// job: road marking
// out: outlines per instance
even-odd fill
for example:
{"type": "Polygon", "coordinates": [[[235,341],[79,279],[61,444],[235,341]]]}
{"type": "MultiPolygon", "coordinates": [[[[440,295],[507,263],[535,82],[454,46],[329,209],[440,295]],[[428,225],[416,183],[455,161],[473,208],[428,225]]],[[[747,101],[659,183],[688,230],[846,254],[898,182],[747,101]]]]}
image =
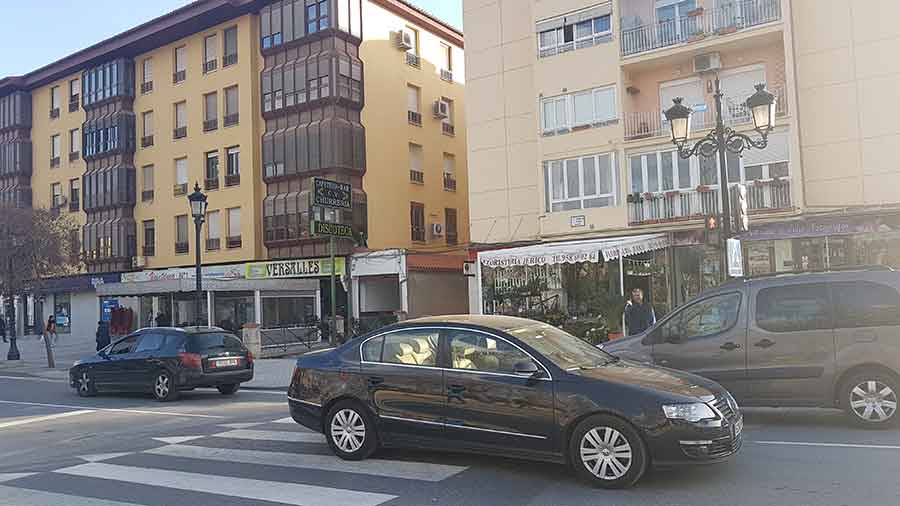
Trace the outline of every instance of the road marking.
{"type": "Polygon", "coordinates": [[[285,396],[287,395],[287,391],[275,390],[266,390],[250,388],[245,388],[240,391],[246,393],[256,393],[285,396]]]}
{"type": "Polygon", "coordinates": [[[165,437],[159,437],[151,438],[154,440],[168,444],[177,444],[207,437],[203,435],[197,435],[195,436],[187,436],[165,437]]]}
{"type": "Polygon", "coordinates": [[[825,447],[846,448],[871,449],[879,449],[900,450],[900,446],[896,445],[883,445],[861,444],[837,443],[796,442],[782,441],[752,441],[755,443],[769,445],[796,446],[825,447]]]}
{"type": "Polygon", "coordinates": [[[62,383],[66,383],[67,380],[36,377],[20,376],[0,376],[0,380],[15,380],[32,381],[45,382],[62,383]]]}
{"type": "Polygon", "coordinates": [[[223,424],[219,424],[219,426],[228,428],[233,429],[245,429],[264,424],[260,422],[256,423],[237,423],[223,424]]]}
{"type": "Polygon", "coordinates": [[[257,465],[264,465],[303,469],[313,469],[325,471],[353,473],[401,479],[438,482],[464,471],[468,467],[441,464],[375,459],[369,459],[362,461],[345,461],[333,455],[318,455],[207,447],[187,445],[172,445],[143,451],[143,453],[166,456],[257,465]]]}
{"type": "Polygon", "coordinates": [[[0,403],[5,404],[22,405],[74,409],[87,409],[97,411],[117,412],[139,414],[188,417],[220,419],[226,418],[225,416],[196,414],[146,410],[139,410],[123,408],[108,408],[88,406],[83,406],[30,402],[16,401],[0,400],[0,403]]]}
{"type": "Polygon", "coordinates": [[[97,462],[109,460],[132,454],[128,452],[122,452],[120,453],[106,453],[102,454],[84,455],[78,457],[88,462],[97,462]]]}
{"type": "Polygon", "coordinates": [[[269,423],[288,424],[296,424],[296,421],[291,417],[285,417],[287,418],[283,418],[275,420],[269,423]]]}
{"type": "Polygon", "coordinates": [[[18,506],[53,506],[66,505],[93,506],[140,506],[133,503],[129,503],[51,492],[5,486],[0,486],[0,497],[2,497],[5,504],[10,504],[18,506]]]}
{"type": "Polygon", "coordinates": [[[14,480],[31,476],[38,473],[0,473],[0,483],[2,483],[14,480]]]}
{"type": "Polygon", "coordinates": [[[272,441],[289,442],[314,443],[325,443],[325,435],[308,431],[297,432],[275,431],[249,430],[238,429],[221,433],[213,434],[210,436],[220,438],[242,439],[253,440],[272,441]]]}
{"type": "Polygon", "coordinates": [[[96,411],[89,409],[85,410],[81,410],[65,412],[42,416],[25,418],[13,421],[0,423],[0,429],[2,429],[35,423],[59,419],[86,414],[93,413],[96,411]]]}
{"type": "Polygon", "coordinates": [[[278,502],[295,506],[330,504],[362,506],[375,506],[397,497],[390,495],[292,483],[231,477],[220,477],[213,475],[139,467],[134,467],[100,463],[88,463],[74,466],[54,471],[55,473],[160,487],[244,498],[253,500],[278,502]]]}

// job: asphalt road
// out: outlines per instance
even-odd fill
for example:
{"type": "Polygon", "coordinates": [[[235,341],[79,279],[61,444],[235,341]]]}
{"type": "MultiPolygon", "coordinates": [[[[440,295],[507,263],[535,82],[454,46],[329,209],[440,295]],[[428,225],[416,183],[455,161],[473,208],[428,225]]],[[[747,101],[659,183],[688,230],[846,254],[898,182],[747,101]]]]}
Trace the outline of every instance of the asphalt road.
{"type": "Polygon", "coordinates": [[[161,404],[146,396],[106,396],[82,400],[62,382],[0,376],[0,506],[112,506],[132,504],[167,506],[177,504],[231,506],[290,504],[299,505],[517,505],[817,505],[900,505],[900,430],[866,431],[852,428],[841,413],[824,410],[746,410],[746,442],[740,455],[724,465],[654,470],[633,489],[622,491],[597,490],[576,480],[564,466],[475,456],[413,451],[380,452],[374,460],[348,464],[331,456],[323,437],[294,424],[288,417],[284,395],[279,392],[242,391],[229,399],[212,390],[185,393],[176,403],[161,404]]]}

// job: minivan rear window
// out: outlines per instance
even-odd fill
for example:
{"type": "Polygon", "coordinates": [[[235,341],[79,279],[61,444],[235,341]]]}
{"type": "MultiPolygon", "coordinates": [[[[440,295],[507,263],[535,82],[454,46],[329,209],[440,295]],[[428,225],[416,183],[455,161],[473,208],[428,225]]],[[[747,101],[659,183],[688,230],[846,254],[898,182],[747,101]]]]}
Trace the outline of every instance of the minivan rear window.
{"type": "Polygon", "coordinates": [[[194,334],[187,339],[187,347],[189,352],[202,352],[212,350],[239,350],[243,348],[242,342],[236,337],[227,333],[214,332],[210,333],[194,334]]]}

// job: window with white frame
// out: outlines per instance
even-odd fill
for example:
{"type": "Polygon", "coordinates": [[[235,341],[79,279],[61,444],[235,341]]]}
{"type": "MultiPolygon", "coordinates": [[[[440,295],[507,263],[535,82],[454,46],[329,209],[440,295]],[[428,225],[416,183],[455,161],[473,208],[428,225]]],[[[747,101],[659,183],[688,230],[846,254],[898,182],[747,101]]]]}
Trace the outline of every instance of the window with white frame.
{"type": "Polygon", "coordinates": [[[542,126],[544,134],[564,132],[575,127],[605,124],[617,120],[615,86],[590,89],[570,94],[543,99],[541,108],[542,116],[542,126]]]}
{"type": "Polygon", "coordinates": [[[545,162],[544,166],[545,196],[545,207],[548,212],[555,212],[588,208],[609,207],[617,205],[616,196],[615,158],[613,153],[606,153],[575,158],[545,162]]]}
{"type": "Polygon", "coordinates": [[[634,155],[629,158],[630,180],[630,193],[656,192],[678,190],[688,190],[694,188],[692,171],[691,160],[681,158],[676,151],[669,150],[665,151],[634,155]]]}
{"type": "Polygon", "coordinates": [[[578,49],[590,47],[611,40],[611,3],[607,3],[562,16],[539,22],[536,28],[538,34],[539,54],[542,58],[578,49]]]}

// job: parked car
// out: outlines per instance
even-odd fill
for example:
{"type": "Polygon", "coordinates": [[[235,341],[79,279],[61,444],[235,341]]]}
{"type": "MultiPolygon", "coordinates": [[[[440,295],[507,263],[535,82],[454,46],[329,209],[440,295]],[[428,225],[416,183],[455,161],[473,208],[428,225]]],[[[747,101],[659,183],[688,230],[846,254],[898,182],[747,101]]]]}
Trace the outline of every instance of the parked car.
{"type": "Polygon", "coordinates": [[[234,394],[241,383],[253,379],[254,357],[238,338],[228,332],[216,327],[192,327],[180,328],[159,327],[142,329],[112,343],[94,355],[78,361],[69,369],[70,384],[80,396],[92,396],[100,392],[116,391],[123,392],[151,392],[158,401],[170,401],[176,399],[179,391],[202,387],[215,387],[224,395],[234,394]]]}
{"type": "Polygon", "coordinates": [[[616,355],[696,373],[723,384],[743,405],[766,406],[808,406],[845,409],[860,426],[873,428],[886,427],[900,423],[897,407],[900,376],[900,273],[887,269],[862,270],[782,275],[731,282],[703,294],[665,318],[645,333],[605,344],[602,348],[616,355]]]}
{"type": "Polygon", "coordinates": [[[379,447],[402,446],[457,451],[569,463],[580,476],[606,488],[627,487],[638,481],[649,465],[722,461],[742,447],[742,414],[730,394],[715,382],[690,374],[619,359],[548,324],[514,317],[465,315],[427,318],[396,324],[351,341],[331,351],[300,357],[288,393],[290,411],[295,422],[325,434],[333,453],[346,460],[365,459],[379,447]]]}

